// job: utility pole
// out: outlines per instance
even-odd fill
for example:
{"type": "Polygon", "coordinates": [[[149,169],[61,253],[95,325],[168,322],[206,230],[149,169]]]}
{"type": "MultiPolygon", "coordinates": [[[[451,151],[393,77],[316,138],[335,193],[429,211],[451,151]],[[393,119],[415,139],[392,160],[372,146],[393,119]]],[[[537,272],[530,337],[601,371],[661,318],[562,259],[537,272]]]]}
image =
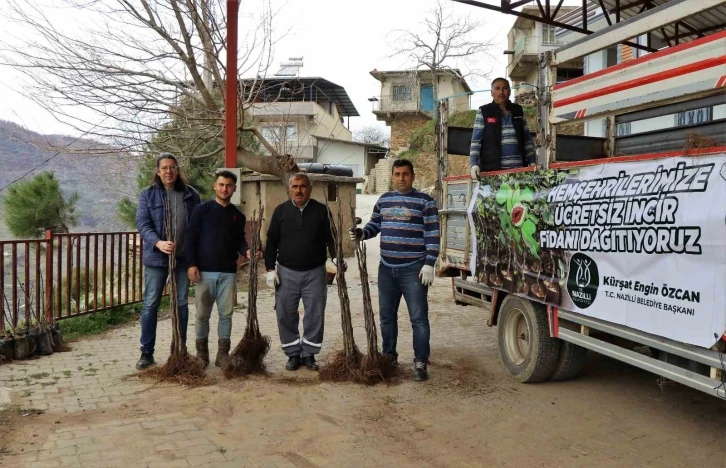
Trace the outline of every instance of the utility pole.
{"type": "Polygon", "coordinates": [[[227,56],[225,110],[225,167],[229,168],[233,168],[237,167],[237,97],[238,92],[237,73],[237,52],[238,20],[239,0],[227,0],[227,56]]]}

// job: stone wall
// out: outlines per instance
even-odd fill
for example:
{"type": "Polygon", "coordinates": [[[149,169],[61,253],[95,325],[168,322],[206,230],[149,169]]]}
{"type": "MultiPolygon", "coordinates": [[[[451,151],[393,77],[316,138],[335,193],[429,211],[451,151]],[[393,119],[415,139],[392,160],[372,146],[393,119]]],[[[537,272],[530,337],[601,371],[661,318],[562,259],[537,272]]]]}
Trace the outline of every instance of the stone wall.
{"type": "Polygon", "coordinates": [[[391,127],[390,150],[395,151],[408,148],[411,135],[414,131],[424,125],[429,119],[421,116],[400,116],[391,122],[391,127]]]}

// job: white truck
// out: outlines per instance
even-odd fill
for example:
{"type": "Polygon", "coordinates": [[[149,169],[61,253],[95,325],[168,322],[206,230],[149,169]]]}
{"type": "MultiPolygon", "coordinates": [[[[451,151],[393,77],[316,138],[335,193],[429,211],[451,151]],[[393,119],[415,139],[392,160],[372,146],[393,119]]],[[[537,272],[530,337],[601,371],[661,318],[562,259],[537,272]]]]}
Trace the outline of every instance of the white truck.
{"type": "MultiPolygon", "coordinates": [[[[501,362],[517,380],[525,383],[576,378],[591,350],[721,398],[726,398],[726,133],[726,24],[718,31],[556,85],[556,65],[604,49],[688,17],[692,25],[700,15],[726,15],[726,0],[678,1],[672,1],[541,56],[538,89],[538,167],[483,174],[479,182],[465,176],[443,177],[442,245],[438,276],[451,277],[454,301],[488,309],[488,326],[496,326],[501,362]],[[557,129],[563,122],[604,120],[607,136],[598,138],[557,136],[557,129]],[[627,132],[629,126],[647,128],[656,119],[676,121],[670,128],[627,132]]],[[[450,132],[448,147],[461,147],[461,142],[452,141],[450,132]]]]}

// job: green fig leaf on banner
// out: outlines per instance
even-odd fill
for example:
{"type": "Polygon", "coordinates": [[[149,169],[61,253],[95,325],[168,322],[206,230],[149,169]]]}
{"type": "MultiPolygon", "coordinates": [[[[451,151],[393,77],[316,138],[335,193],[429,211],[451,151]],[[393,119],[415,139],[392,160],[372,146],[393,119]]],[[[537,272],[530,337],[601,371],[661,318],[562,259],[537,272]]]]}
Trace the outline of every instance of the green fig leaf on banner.
{"type": "Polygon", "coordinates": [[[496,199],[497,203],[501,205],[506,204],[511,197],[512,191],[511,187],[507,183],[503,183],[500,188],[496,195],[496,199]]]}
{"type": "Polygon", "coordinates": [[[539,258],[539,245],[534,236],[536,230],[536,226],[534,222],[530,219],[526,219],[521,227],[521,231],[522,237],[533,255],[539,258]]]}

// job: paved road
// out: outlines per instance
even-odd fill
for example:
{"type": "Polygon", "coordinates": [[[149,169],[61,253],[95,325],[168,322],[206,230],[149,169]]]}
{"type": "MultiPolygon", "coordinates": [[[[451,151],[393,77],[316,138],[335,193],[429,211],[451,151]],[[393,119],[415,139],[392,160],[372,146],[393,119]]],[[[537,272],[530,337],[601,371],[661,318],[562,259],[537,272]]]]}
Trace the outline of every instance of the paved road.
{"type": "MultiPolygon", "coordinates": [[[[369,466],[721,466],[726,442],[726,402],[674,384],[659,386],[655,376],[593,354],[580,379],[571,382],[524,385],[513,382],[498,361],[494,330],[487,327],[482,309],[458,306],[451,302],[449,282],[438,279],[431,291],[432,358],[430,382],[412,383],[411,328],[402,309],[399,344],[404,373],[399,383],[369,387],[352,384],[319,383],[315,374],[304,369],[293,373],[284,371],[285,358],[279,348],[271,290],[260,290],[259,305],[261,331],[274,339],[268,360],[269,376],[225,382],[215,367],[208,370],[216,384],[193,389],[172,385],[152,385],[138,380],[133,366],[138,356],[138,324],[110,331],[105,335],[73,343],[73,351],[0,367],[0,397],[9,392],[14,404],[44,410],[46,414],[10,417],[11,430],[0,431],[0,466],[262,466],[266,467],[369,466]]],[[[338,297],[335,284],[329,288],[326,321],[325,354],[341,347],[338,297]]],[[[358,345],[365,345],[360,290],[355,268],[349,268],[349,290],[358,345]]],[[[157,360],[165,361],[170,337],[170,321],[160,322],[157,360]]],[[[361,196],[357,213],[367,221],[375,197],[361,196]]],[[[376,241],[369,241],[370,274],[375,279],[378,250],[376,241]]],[[[242,336],[244,319],[243,310],[234,318],[233,341],[242,336]]]]}

